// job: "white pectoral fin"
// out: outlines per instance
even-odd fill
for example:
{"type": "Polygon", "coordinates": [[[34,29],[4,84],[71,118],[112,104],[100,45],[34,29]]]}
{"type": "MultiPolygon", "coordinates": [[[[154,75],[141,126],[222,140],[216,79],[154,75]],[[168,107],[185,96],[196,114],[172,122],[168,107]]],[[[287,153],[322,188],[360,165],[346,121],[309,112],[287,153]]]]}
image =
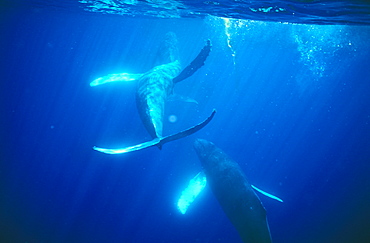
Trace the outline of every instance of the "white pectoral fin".
{"type": "Polygon", "coordinates": [[[200,171],[195,177],[190,180],[188,186],[183,190],[181,195],[177,203],[177,207],[179,211],[183,214],[185,214],[188,208],[193,202],[196,198],[203,190],[205,187],[207,182],[206,177],[203,171],[200,171]]]}
{"type": "Polygon", "coordinates": [[[107,83],[114,82],[127,82],[134,81],[141,77],[143,75],[141,74],[137,74],[123,73],[119,73],[117,74],[110,74],[96,79],[90,83],[90,86],[96,86],[107,83]]]}
{"type": "Polygon", "coordinates": [[[100,152],[108,154],[121,154],[139,150],[150,147],[158,145],[161,141],[161,139],[160,138],[156,138],[152,140],[151,141],[142,143],[137,145],[132,146],[123,148],[112,149],[102,148],[94,146],[93,149],[100,152]]]}
{"type": "Polygon", "coordinates": [[[251,185],[252,188],[260,193],[264,195],[280,202],[283,202],[283,200],[277,197],[262,190],[258,188],[253,185],[251,185]]]}

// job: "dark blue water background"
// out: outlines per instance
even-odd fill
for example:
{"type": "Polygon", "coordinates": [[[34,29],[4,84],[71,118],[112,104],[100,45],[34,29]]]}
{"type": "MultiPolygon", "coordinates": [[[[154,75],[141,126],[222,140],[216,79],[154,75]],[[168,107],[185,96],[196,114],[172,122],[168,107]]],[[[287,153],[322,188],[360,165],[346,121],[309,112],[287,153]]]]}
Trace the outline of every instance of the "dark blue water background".
{"type": "Polygon", "coordinates": [[[251,183],[284,199],[284,204],[261,196],[268,216],[273,242],[369,242],[369,230],[370,114],[369,100],[370,88],[370,28],[366,26],[324,25],[297,25],[266,22],[228,20],[212,17],[201,19],[155,19],[70,11],[61,9],[32,7],[7,9],[1,13],[1,151],[0,242],[241,242],[236,231],[226,217],[209,189],[205,190],[184,216],[176,210],[176,202],[189,180],[202,169],[191,144],[196,137],[208,139],[223,149],[240,164],[251,183]],[[206,65],[191,77],[175,86],[175,93],[194,98],[199,104],[174,101],[167,103],[166,117],[176,115],[177,122],[164,121],[164,134],[172,134],[204,120],[215,107],[218,111],[213,121],[195,135],[165,145],[161,151],[155,148],[123,155],[105,155],[92,150],[93,145],[107,147],[133,145],[150,139],[136,112],[134,83],[120,83],[90,88],[89,83],[96,78],[111,73],[124,72],[141,73],[151,69],[162,37],[169,31],[175,32],[179,40],[181,60],[184,66],[191,62],[208,38],[214,44],[206,65]]]}

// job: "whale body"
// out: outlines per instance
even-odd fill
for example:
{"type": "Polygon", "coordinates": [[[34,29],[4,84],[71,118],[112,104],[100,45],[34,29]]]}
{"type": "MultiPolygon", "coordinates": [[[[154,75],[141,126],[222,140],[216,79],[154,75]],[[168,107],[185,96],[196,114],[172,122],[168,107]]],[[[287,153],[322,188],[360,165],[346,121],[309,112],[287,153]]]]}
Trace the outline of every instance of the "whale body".
{"type": "Polygon", "coordinates": [[[238,164],[233,160],[223,151],[212,143],[203,139],[197,139],[194,143],[194,147],[203,167],[207,179],[207,183],[218,201],[224,212],[238,232],[244,243],[265,243],[272,242],[266,215],[266,211],[257,195],[238,164]]]}
{"type": "Polygon", "coordinates": [[[211,44],[209,40],[194,60],[185,68],[181,72],[181,65],[178,57],[177,40],[175,33],[168,32],[159,53],[160,61],[161,64],[154,67],[150,70],[143,74],[134,74],[126,73],[110,74],[96,79],[90,83],[90,86],[96,86],[107,83],[120,81],[118,82],[137,81],[136,100],[137,108],[141,119],[146,129],[153,139],[153,140],[133,146],[113,149],[94,147],[94,150],[109,154],[120,154],[155,146],[161,149],[162,145],[168,142],[182,138],[192,134],[204,127],[213,118],[215,111],[204,121],[190,128],[175,134],[165,137],[163,135],[163,125],[165,104],[169,97],[173,92],[173,88],[175,84],[189,77],[203,65],[211,50],[211,44]]]}

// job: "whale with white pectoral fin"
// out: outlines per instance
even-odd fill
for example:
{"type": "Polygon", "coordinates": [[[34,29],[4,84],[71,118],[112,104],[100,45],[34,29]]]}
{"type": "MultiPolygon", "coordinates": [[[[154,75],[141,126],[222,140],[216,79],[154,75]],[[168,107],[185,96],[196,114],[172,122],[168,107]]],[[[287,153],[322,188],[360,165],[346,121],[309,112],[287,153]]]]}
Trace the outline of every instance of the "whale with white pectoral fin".
{"type": "Polygon", "coordinates": [[[178,208],[182,214],[185,214],[188,208],[203,189],[208,184],[223,210],[226,215],[237,230],[243,242],[254,243],[258,243],[271,242],[271,238],[266,215],[266,211],[254,190],[258,191],[264,195],[283,203],[283,201],[279,198],[261,190],[250,184],[238,164],[234,161],[224,152],[209,141],[202,139],[197,139],[194,143],[194,147],[203,167],[203,171],[198,173],[189,183],[187,187],[183,192],[177,203],[178,208]]]}
{"type": "Polygon", "coordinates": [[[162,136],[165,104],[168,99],[173,93],[173,88],[175,84],[189,77],[203,66],[211,50],[211,44],[209,39],[195,59],[185,68],[181,72],[181,67],[178,56],[177,43],[176,35],[172,32],[168,32],[158,55],[161,57],[160,65],[156,66],[147,72],[142,74],[136,74],[124,73],[112,74],[98,78],[91,82],[89,86],[97,86],[103,84],[115,82],[129,82],[133,81],[137,82],[136,97],[137,108],[141,119],[145,127],[153,139],[153,140],[136,145],[122,148],[109,149],[107,148],[93,147],[94,150],[108,154],[120,154],[135,151],[154,146],[161,148],[163,144],[188,136],[198,131],[208,124],[213,118],[216,111],[214,109],[210,116],[202,122],[190,128],[175,134],[167,136],[162,136]]]}

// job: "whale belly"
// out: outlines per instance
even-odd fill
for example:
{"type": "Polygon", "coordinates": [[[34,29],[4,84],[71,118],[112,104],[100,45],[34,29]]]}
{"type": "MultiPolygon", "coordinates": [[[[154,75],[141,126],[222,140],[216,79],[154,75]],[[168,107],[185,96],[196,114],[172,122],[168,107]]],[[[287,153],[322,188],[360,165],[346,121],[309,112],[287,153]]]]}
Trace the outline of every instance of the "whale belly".
{"type": "Polygon", "coordinates": [[[180,68],[178,62],[167,64],[155,67],[141,77],[138,83],[138,88],[136,94],[136,102],[140,117],[143,123],[150,135],[154,138],[158,137],[162,137],[163,133],[163,121],[165,105],[168,96],[172,93],[173,89],[173,77],[178,74],[180,68]]]}

